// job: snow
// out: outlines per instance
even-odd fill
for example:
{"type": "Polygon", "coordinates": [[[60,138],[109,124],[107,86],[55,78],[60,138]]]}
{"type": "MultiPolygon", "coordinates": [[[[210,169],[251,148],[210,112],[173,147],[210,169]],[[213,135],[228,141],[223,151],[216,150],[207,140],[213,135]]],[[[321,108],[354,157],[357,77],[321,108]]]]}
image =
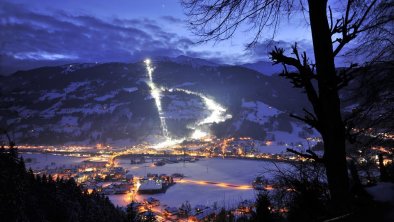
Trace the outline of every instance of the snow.
{"type": "Polygon", "coordinates": [[[17,112],[19,117],[29,117],[33,115],[38,113],[39,111],[34,110],[26,108],[22,106],[13,106],[9,108],[9,110],[13,110],[13,111],[17,112]]]}
{"type": "Polygon", "coordinates": [[[57,110],[57,114],[65,114],[78,113],[82,113],[86,115],[91,114],[98,114],[111,113],[119,106],[126,104],[127,103],[112,103],[108,105],[95,104],[87,103],[89,104],[85,104],[83,108],[72,108],[60,109],[58,112],[57,110]]]}
{"type": "Polygon", "coordinates": [[[287,147],[283,145],[279,145],[273,144],[275,145],[263,146],[259,146],[258,148],[259,152],[264,153],[274,154],[278,154],[286,152],[287,148],[287,147]]]}
{"type": "MultiPolygon", "coordinates": [[[[243,117],[242,116],[241,120],[246,120],[257,123],[261,125],[269,121],[270,118],[282,113],[282,112],[262,102],[258,101],[248,101],[242,100],[242,105],[241,105],[244,110],[242,113],[243,117]]],[[[238,130],[242,124],[243,121],[239,121],[234,124],[237,130],[238,130]]]]}
{"type": "Polygon", "coordinates": [[[89,81],[86,81],[82,82],[71,82],[64,90],[65,93],[69,93],[74,91],[80,87],[85,85],[89,84],[89,81]]]}
{"type": "Polygon", "coordinates": [[[142,190],[158,190],[162,189],[162,184],[160,183],[155,182],[157,181],[152,180],[148,180],[144,183],[142,183],[139,189],[142,190]]]}
{"type": "Polygon", "coordinates": [[[171,119],[195,119],[202,118],[203,115],[204,105],[202,104],[200,99],[196,99],[180,100],[179,97],[173,97],[171,101],[165,109],[165,113],[166,118],[171,119]]]}
{"type": "Polygon", "coordinates": [[[32,153],[23,153],[20,155],[24,158],[26,166],[27,169],[32,168],[33,170],[50,169],[56,169],[54,168],[64,167],[64,168],[76,166],[80,164],[85,160],[87,160],[87,158],[75,157],[66,156],[50,154],[32,153]],[[28,162],[28,159],[31,159],[31,162],[28,162]]]}
{"type": "Polygon", "coordinates": [[[62,116],[62,118],[59,122],[57,127],[53,129],[54,132],[58,132],[63,133],[63,132],[68,133],[72,133],[75,135],[79,135],[80,133],[80,128],[76,128],[78,127],[78,119],[80,118],[73,116],[62,116]]]}
{"type": "Polygon", "coordinates": [[[248,102],[243,100],[242,103],[242,107],[245,108],[251,109],[257,112],[255,113],[256,118],[269,117],[277,115],[281,113],[280,111],[262,102],[258,101],[255,102],[253,101],[248,102]]]}
{"type": "Polygon", "coordinates": [[[70,116],[63,116],[60,122],[60,125],[64,126],[67,125],[78,125],[78,117],[70,116]]]}
{"type": "Polygon", "coordinates": [[[61,103],[63,102],[59,101],[57,102],[53,105],[47,109],[42,111],[40,115],[43,117],[48,118],[54,117],[56,113],[56,110],[63,104],[61,103]]]}
{"type": "Polygon", "coordinates": [[[306,139],[299,137],[298,133],[302,131],[302,128],[296,124],[295,123],[291,123],[293,129],[291,133],[280,131],[275,131],[271,132],[275,135],[275,140],[278,142],[283,142],[287,144],[294,143],[301,143],[306,141],[306,139]]]}
{"type": "Polygon", "coordinates": [[[64,95],[64,93],[54,92],[47,92],[43,94],[39,99],[39,101],[50,100],[51,100],[63,97],[64,95]]]}
{"type": "Polygon", "coordinates": [[[173,86],[172,88],[183,88],[187,86],[192,86],[196,84],[193,82],[184,82],[184,83],[173,86]]]}
{"type": "Polygon", "coordinates": [[[113,140],[112,138],[108,138],[110,139],[107,139],[106,143],[111,146],[116,147],[123,147],[135,145],[135,140],[129,139],[125,138],[127,139],[119,139],[113,140]]]}
{"type": "MultiPolygon", "coordinates": [[[[392,209],[394,209],[394,183],[382,182],[381,182],[374,186],[366,188],[366,190],[376,201],[385,202],[389,204],[391,208],[392,209]]],[[[385,216],[384,221],[394,221],[394,211],[390,210],[385,216]]]]}
{"type": "MultiPolygon", "coordinates": [[[[265,153],[278,154],[286,152],[286,149],[289,148],[295,149],[300,151],[304,151],[316,145],[317,141],[308,141],[307,139],[299,137],[299,133],[303,131],[302,124],[295,123],[291,123],[293,129],[291,133],[287,132],[279,131],[275,131],[269,132],[269,135],[274,135],[275,139],[270,145],[262,146],[258,147],[259,151],[265,153]]],[[[314,137],[318,137],[318,134],[314,129],[313,134],[308,136],[314,137]]]]}
{"type": "Polygon", "coordinates": [[[377,201],[385,202],[389,202],[394,205],[394,183],[386,183],[382,182],[374,186],[366,188],[366,191],[373,196],[373,198],[377,201]]]}
{"type": "Polygon", "coordinates": [[[107,195],[107,196],[112,203],[116,206],[120,206],[125,207],[129,204],[130,204],[130,198],[127,194],[123,194],[121,195],[107,195]]]}
{"type": "MultiPolygon", "coordinates": [[[[169,188],[166,193],[143,195],[137,195],[137,199],[141,201],[150,197],[154,197],[160,201],[162,205],[174,207],[180,207],[185,201],[189,201],[192,206],[201,205],[211,205],[216,202],[219,206],[224,206],[228,208],[232,208],[242,201],[255,199],[256,191],[252,189],[239,189],[232,187],[222,187],[209,184],[202,185],[186,181],[207,181],[219,183],[226,183],[236,185],[246,185],[251,186],[252,181],[258,176],[263,175],[267,178],[272,178],[278,167],[290,167],[285,163],[275,163],[267,161],[213,158],[203,159],[193,163],[183,162],[173,164],[169,164],[159,167],[155,167],[150,163],[134,165],[130,164],[130,159],[126,158],[116,160],[118,165],[124,167],[131,174],[137,177],[145,177],[147,173],[164,174],[170,175],[174,173],[180,173],[185,175],[184,183],[179,182],[169,188]]],[[[30,153],[23,153],[22,155],[26,161],[30,157],[30,162],[26,162],[26,166],[35,170],[61,168],[59,167],[68,168],[82,164],[87,158],[74,157],[50,154],[30,153]]],[[[131,202],[129,194],[122,194],[118,195],[108,195],[109,199],[116,205],[121,206],[125,206],[131,202]]]]}
{"type": "MultiPolygon", "coordinates": [[[[134,176],[142,177],[149,173],[165,174],[170,175],[174,173],[181,173],[185,175],[184,180],[202,181],[208,181],[238,185],[246,185],[250,186],[256,176],[263,174],[268,178],[273,176],[273,173],[276,168],[275,164],[266,161],[227,159],[212,158],[208,159],[202,159],[193,163],[183,163],[167,164],[160,167],[153,167],[151,163],[136,165],[131,165],[129,159],[117,159],[118,164],[131,172],[134,176]]],[[[192,206],[200,204],[210,205],[216,202],[222,206],[231,207],[236,205],[243,200],[250,200],[255,198],[255,191],[251,189],[242,190],[228,187],[225,188],[212,185],[201,185],[193,183],[178,183],[167,189],[166,193],[150,195],[138,195],[141,200],[152,196],[157,199],[163,204],[174,207],[179,207],[184,201],[189,201],[192,206]]],[[[129,202],[126,196],[109,197],[116,205],[123,206],[127,205],[129,202]]],[[[286,166],[286,163],[277,163],[278,166],[286,166]]]]}
{"type": "Polygon", "coordinates": [[[129,93],[131,93],[138,90],[138,88],[136,87],[131,87],[127,88],[123,88],[123,90],[129,93]]]}
{"type": "Polygon", "coordinates": [[[248,102],[247,102],[243,100],[242,101],[242,107],[247,108],[251,108],[252,109],[256,107],[256,103],[252,101],[248,102]]]}
{"type": "Polygon", "coordinates": [[[72,98],[80,99],[82,100],[86,100],[92,98],[96,96],[97,95],[93,93],[89,93],[87,94],[82,95],[84,96],[80,96],[72,95],[72,98]]]}
{"type": "Polygon", "coordinates": [[[98,97],[97,97],[93,100],[98,101],[105,101],[114,97],[115,97],[118,92],[119,91],[113,91],[108,94],[98,97]]]}
{"type": "Polygon", "coordinates": [[[62,73],[65,74],[69,73],[74,72],[81,69],[92,67],[98,64],[97,62],[95,63],[91,63],[77,64],[73,64],[65,65],[63,66],[64,70],[63,69],[62,73]]]}

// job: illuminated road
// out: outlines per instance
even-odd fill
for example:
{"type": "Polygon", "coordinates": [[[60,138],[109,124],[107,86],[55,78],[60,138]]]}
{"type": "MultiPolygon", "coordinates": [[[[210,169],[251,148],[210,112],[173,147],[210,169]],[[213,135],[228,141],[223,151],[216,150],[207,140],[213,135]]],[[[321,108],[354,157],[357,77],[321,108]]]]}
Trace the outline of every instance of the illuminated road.
{"type": "MultiPolygon", "coordinates": [[[[232,184],[220,182],[209,181],[199,180],[183,179],[175,182],[182,184],[193,184],[207,186],[213,186],[230,189],[237,190],[250,190],[254,188],[250,185],[246,185],[232,184]]],[[[273,189],[272,186],[268,186],[264,188],[268,190],[272,190],[273,189]]]]}

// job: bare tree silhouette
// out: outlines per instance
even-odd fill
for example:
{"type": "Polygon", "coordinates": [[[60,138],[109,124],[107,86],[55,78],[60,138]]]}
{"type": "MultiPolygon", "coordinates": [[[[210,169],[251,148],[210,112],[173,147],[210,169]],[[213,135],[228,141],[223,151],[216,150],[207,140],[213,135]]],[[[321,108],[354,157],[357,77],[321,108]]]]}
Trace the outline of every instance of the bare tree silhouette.
{"type": "Polygon", "coordinates": [[[365,52],[365,46],[374,47],[368,49],[368,61],[392,60],[394,44],[392,40],[394,2],[379,0],[356,0],[338,1],[316,0],[183,0],[183,4],[189,19],[190,28],[197,36],[201,37],[200,42],[225,40],[232,37],[238,28],[243,24],[247,26],[253,39],[246,47],[252,47],[258,42],[265,30],[270,29],[274,35],[280,24],[281,18],[297,13],[303,13],[308,20],[311,32],[314,52],[314,63],[310,60],[305,52],[299,52],[297,44],[292,47],[291,55],[286,54],[284,48],[275,48],[270,54],[271,59],[274,63],[283,64],[284,68],[283,76],[291,81],[294,86],[305,90],[308,99],[314,110],[304,109],[305,116],[291,115],[313,127],[322,135],[324,143],[324,155],[321,159],[311,151],[306,154],[296,153],[324,163],[332,202],[339,209],[345,209],[349,202],[349,185],[346,156],[346,131],[345,122],[341,114],[339,91],[346,86],[353,77],[355,64],[351,64],[347,69],[337,71],[334,59],[341,54],[350,42],[358,42],[359,47],[352,52],[357,53],[365,52]],[[295,67],[299,72],[288,72],[289,66],[295,67]]]}

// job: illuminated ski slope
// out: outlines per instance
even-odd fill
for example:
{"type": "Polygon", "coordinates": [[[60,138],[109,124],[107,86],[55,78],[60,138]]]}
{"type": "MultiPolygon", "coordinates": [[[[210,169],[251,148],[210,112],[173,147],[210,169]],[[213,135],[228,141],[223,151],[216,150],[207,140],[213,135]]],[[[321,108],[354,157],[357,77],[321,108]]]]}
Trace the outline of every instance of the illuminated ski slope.
{"type": "Polygon", "coordinates": [[[226,108],[207,96],[201,93],[195,92],[189,90],[178,88],[169,88],[159,87],[155,84],[153,76],[154,68],[150,59],[147,59],[144,61],[149,79],[147,83],[150,88],[151,95],[155,102],[156,107],[159,115],[162,132],[162,134],[165,140],[159,143],[154,146],[156,148],[160,148],[169,147],[177,144],[183,141],[188,138],[176,139],[171,138],[167,125],[161,102],[162,93],[166,91],[171,92],[182,92],[187,94],[196,96],[200,97],[206,107],[211,113],[210,115],[203,119],[199,121],[193,126],[189,128],[195,131],[191,135],[190,139],[200,139],[211,135],[208,129],[210,124],[215,123],[219,123],[231,118],[233,117],[229,114],[228,115],[226,108]]]}

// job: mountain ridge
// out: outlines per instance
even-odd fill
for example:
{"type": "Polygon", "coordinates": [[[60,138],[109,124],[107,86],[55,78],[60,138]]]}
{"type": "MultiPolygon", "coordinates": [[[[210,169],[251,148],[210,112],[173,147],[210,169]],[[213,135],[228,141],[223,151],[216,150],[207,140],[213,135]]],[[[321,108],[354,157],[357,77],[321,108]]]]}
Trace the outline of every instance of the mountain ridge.
{"type": "MultiPolygon", "coordinates": [[[[52,144],[61,144],[78,141],[82,143],[91,144],[102,142],[107,143],[124,140],[127,145],[144,141],[158,141],[161,133],[158,114],[148,86],[146,82],[147,78],[146,68],[143,62],[128,63],[69,64],[60,66],[44,67],[26,71],[19,71],[10,76],[4,77],[0,85],[3,98],[1,102],[3,108],[1,122],[13,131],[15,137],[24,143],[38,143],[42,141],[52,144]]],[[[255,102],[259,101],[284,113],[294,112],[301,103],[308,104],[302,100],[303,96],[298,89],[293,89],[289,83],[276,76],[264,76],[257,72],[241,66],[202,65],[197,66],[189,62],[183,63],[165,60],[166,61],[153,60],[154,72],[153,80],[158,86],[170,89],[179,87],[205,95],[227,108],[234,118],[222,124],[231,124],[230,130],[221,136],[228,136],[239,135],[239,129],[253,129],[260,126],[262,132],[273,130],[278,121],[289,123],[293,121],[283,115],[279,118],[275,115],[269,117],[266,122],[259,122],[256,118],[244,119],[248,112],[258,112],[242,106],[243,101],[255,102]],[[236,124],[241,124],[237,129],[236,124]]],[[[186,127],[209,115],[201,98],[179,92],[165,92],[162,98],[162,102],[170,130],[175,137],[189,136],[192,132],[186,127]]],[[[219,123],[211,130],[214,135],[222,134],[219,123]]],[[[260,135],[254,135],[259,139],[264,140],[267,133],[260,135]]]]}

